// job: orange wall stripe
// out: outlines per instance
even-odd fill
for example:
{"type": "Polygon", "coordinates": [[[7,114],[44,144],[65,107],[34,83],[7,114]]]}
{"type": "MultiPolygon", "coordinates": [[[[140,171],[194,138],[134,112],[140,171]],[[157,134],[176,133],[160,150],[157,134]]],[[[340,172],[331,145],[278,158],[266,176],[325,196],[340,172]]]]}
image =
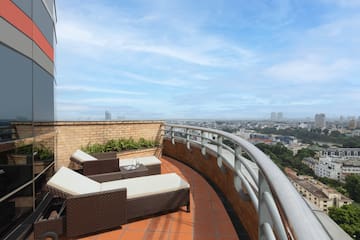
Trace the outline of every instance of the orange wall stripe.
{"type": "Polygon", "coordinates": [[[20,9],[10,0],[0,0],[0,17],[2,17],[12,24],[15,27],[22,32],[36,43],[53,62],[54,60],[54,50],[53,48],[41,32],[35,23],[20,9]]]}

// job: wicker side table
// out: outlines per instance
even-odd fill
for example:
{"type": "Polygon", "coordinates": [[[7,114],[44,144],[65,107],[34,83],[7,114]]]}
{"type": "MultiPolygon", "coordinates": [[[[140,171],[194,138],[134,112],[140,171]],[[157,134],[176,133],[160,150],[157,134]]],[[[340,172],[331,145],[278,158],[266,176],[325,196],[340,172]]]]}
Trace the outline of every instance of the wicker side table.
{"type": "Polygon", "coordinates": [[[141,164],[140,165],[140,166],[135,169],[127,169],[127,166],[124,166],[120,167],[120,171],[122,178],[130,178],[137,177],[146,176],[150,175],[149,171],[147,167],[141,164]]]}

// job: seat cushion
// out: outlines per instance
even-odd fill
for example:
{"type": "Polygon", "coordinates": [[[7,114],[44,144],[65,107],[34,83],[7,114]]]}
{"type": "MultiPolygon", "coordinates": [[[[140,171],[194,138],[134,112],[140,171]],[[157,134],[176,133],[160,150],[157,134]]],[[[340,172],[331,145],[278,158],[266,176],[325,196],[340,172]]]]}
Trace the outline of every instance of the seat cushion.
{"type": "Polygon", "coordinates": [[[161,163],[161,162],[157,157],[153,156],[148,156],[144,157],[130,158],[124,159],[120,159],[119,163],[120,167],[124,166],[131,165],[135,164],[136,162],[137,161],[145,166],[156,165],[160,165],[161,163]]]}
{"type": "Polygon", "coordinates": [[[93,193],[101,191],[101,184],[66,167],[61,167],[49,180],[47,184],[49,187],[50,191],[55,191],[56,194],[63,193],[63,196],[72,196],[82,194],[93,193]]]}
{"type": "Polygon", "coordinates": [[[135,198],[168,192],[189,188],[190,187],[189,183],[188,183],[175,173],[170,173],[168,174],[155,175],[140,177],[132,178],[114,181],[101,183],[101,191],[105,191],[117,189],[122,188],[127,188],[127,199],[135,198]]]}
{"type": "Polygon", "coordinates": [[[91,161],[98,160],[98,159],[86,153],[81,150],[77,150],[71,155],[70,159],[73,161],[77,162],[81,164],[86,161],[91,161]]]}

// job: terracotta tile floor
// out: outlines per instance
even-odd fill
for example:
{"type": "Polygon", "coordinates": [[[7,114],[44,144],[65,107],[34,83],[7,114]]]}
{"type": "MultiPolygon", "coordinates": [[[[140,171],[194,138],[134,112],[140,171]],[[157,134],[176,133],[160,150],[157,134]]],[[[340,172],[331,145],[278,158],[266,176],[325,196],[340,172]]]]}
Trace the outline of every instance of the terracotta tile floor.
{"type": "Polygon", "coordinates": [[[222,239],[226,240],[239,239],[229,217],[221,201],[215,192],[199,174],[187,166],[179,162],[163,156],[162,161],[162,173],[175,172],[190,183],[191,191],[191,198],[190,200],[191,212],[187,213],[185,209],[175,212],[126,224],[121,228],[103,233],[89,236],[80,239],[87,240],[147,240],[186,240],[190,239],[201,240],[218,240],[222,239]]]}

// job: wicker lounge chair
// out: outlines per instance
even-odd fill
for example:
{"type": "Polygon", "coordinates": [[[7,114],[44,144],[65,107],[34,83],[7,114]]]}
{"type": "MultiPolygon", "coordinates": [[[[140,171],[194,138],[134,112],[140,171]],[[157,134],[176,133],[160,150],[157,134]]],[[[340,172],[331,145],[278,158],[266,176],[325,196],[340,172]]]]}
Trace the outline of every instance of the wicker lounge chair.
{"type": "Polygon", "coordinates": [[[91,179],[65,167],[63,167],[48,181],[47,185],[50,191],[57,196],[61,196],[66,199],[66,236],[73,237],[113,228],[118,227],[132,219],[143,217],[149,215],[177,209],[185,205],[188,212],[190,202],[189,198],[190,188],[189,184],[175,173],[156,175],[99,183],[91,179]]]}
{"type": "Polygon", "coordinates": [[[109,173],[119,171],[119,159],[115,157],[109,158],[103,158],[99,159],[98,157],[95,157],[84,152],[80,150],[77,150],[71,155],[70,160],[82,166],[82,173],[85,175],[91,175],[103,173],[109,173]]]}
{"type": "MultiPolygon", "coordinates": [[[[158,158],[154,156],[138,157],[134,158],[120,159],[116,158],[116,154],[112,153],[103,153],[90,155],[80,150],[76,150],[69,159],[83,166],[83,174],[87,176],[92,175],[97,175],[101,174],[108,180],[115,180],[116,178],[112,178],[113,176],[108,177],[103,174],[110,173],[114,173],[110,175],[116,175],[116,172],[120,171],[120,167],[133,164],[137,162],[146,166],[148,170],[147,175],[161,174],[161,162],[158,158]]],[[[121,179],[119,177],[116,179],[121,179]]]]}

